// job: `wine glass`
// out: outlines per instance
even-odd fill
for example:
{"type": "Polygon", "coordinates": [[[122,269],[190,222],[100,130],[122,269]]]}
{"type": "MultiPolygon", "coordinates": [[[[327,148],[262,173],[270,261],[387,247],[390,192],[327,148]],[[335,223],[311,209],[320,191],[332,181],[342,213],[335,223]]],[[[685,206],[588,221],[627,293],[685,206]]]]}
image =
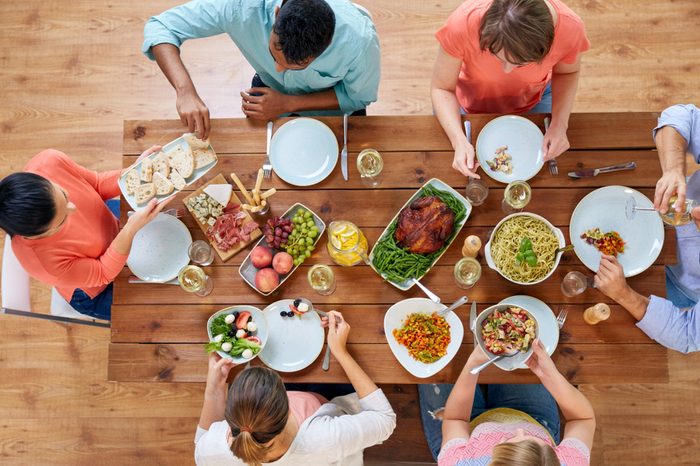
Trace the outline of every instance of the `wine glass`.
{"type": "MultiPolygon", "coordinates": [[[[666,214],[659,214],[663,222],[672,226],[679,226],[689,224],[692,220],[692,216],[691,211],[698,205],[697,201],[690,199],[686,199],[685,203],[680,212],[676,212],[675,205],[678,196],[673,196],[669,199],[668,206],[668,210],[666,214]]],[[[631,221],[635,218],[637,211],[650,212],[658,212],[654,207],[638,207],[635,197],[631,196],[626,200],[625,210],[626,218],[631,221]]]]}
{"type": "Polygon", "coordinates": [[[531,200],[531,187],[526,181],[516,180],[507,185],[504,191],[504,198],[502,204],[503,213],[510,214],[522,211],[531,200]]]}
{"type": "Polygon", "coordinates": [[[187,265],[181,269],[178,275],[178,280],[181,287],[185,291],[190,292],[203,297],[209,295],[213,289],[213,279],[207,275],[201,267],[194,265],[187,265]]]}
{"type": "Polygon", "coordinates": [[[481,276],[482,269],[480,264],[476,259],[469,257],[464,257],[457,262],[454,268],[454,275],[455,281],[458,287],[464,289],[468,289],[474,286],[481,276]]]}
{"type": "Polygon", "coordinates": [[[336,284],[334,272],[329,266],[322,264],[316,264],[310,268],[307,277],[310,286],[320,295],[330,295],[336,290],[336,284]]]}
{"type": "Polygon", "coordinates": [[[383,168],[383,159],[377,150],[369,148],[361,151],[358,155],[356,165],[362,182],[366,187],[375,188],[379,186],[381,182],[381,176],[383,168]]]}

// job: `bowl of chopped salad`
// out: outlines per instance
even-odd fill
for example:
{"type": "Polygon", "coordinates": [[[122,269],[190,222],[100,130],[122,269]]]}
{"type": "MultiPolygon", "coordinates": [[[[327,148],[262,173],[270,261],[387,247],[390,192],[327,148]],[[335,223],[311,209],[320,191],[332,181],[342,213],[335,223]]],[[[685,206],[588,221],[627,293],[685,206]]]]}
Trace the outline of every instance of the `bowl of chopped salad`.
{"type": "Polygon", "coordinates": [[[464,332],[462,323],[458,315],[452,311],[443,317],[436,314],[446,307],[425,298],[409,298],[396,303],[387,310],[384,320],[384,332],[392,352],[401,365],[411,374],[419,378],[426,378],[435,374],[447,366],[457,353],[463,340],[464,332]]]}
{"type": "Polygon", "coordinates": [[[513,370],[522,366],[532,352],[532,344],[539,335],[539,325],[533,313],[514,303],[502,302],[486,309],[480,313],[475,321],[473,330],[477,343],[491,359],[503,355],[517,353],[500,361],[499,367],[505,370],[513,370]]]}
{"type": "Polygon", "coordinates": [[[235,305],[221,310],[215,313],[208,319],[207,326],[209,341],[205,346],[208,353],[216,351],[221,357],[231,359],[237,363],[246,363],[259,355],[268,339],[268,326],[264,315],[260,309],[249,305],[235,305]]]}

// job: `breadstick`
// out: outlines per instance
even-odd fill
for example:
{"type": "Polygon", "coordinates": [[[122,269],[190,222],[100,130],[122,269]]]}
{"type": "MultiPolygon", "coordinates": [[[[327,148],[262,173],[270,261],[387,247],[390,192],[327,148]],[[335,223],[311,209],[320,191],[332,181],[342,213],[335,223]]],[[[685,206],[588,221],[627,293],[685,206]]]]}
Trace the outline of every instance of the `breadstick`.
{"type": "Polygon", "coordinates": [[[261,206],[264,207],[267,205],[267,201],[263,199],[261,203],[261,206]]]}
{"type": "Polygon", "coordinates": [[[276,193],[276,188],[271,188],[260,195],[260,198],[263,199],[263,200],[268,198],[276,193]]]}
{"type": "Polygon", "coordinates": [[[252,211],[253,208],[254,207],[248,204],[241,204],[242,209],[248,211],[252,211]]]}
{"type": "Polygon", "coordinates": [[[256,206],[260,204],[260,193],[263,177],[263,171],[261,167],[258,171],[254,190],[253,191],[253,195],[256,202],[256,206]]]}
{"type": "Polygon", "coordinates": [[[230,175],[232,179],[239,189],[249,204],[254,204],[253,198],[252,198],[235,173],[231,173],[230,175]]]}
{"type": "Polygon", "coordinates": [[[263,207],[262,205],[258,205],[258,206],[252,208],[251,212],[257,213],[258,212],[262,211],[263,207]]]}

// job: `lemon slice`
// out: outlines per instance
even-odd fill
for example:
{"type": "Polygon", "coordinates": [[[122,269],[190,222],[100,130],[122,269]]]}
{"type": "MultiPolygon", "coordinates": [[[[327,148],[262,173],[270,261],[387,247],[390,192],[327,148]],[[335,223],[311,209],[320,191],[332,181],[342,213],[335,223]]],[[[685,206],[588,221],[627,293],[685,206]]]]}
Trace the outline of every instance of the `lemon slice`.
{"type": "Polygon", "coordinates": [[[352,234],[352,231],[347,224],[341,224],[336,227],[332,233],[332,235],[338,236],[345,235],[349,233],[352,234]]]}
{"type": "Polygon", "coordinates": [[[338,250],[342,250],[343,248],[342,243],[339,237],[335,235],[331,235],[330,240],[334,248],[336,248],[338,250]]]}

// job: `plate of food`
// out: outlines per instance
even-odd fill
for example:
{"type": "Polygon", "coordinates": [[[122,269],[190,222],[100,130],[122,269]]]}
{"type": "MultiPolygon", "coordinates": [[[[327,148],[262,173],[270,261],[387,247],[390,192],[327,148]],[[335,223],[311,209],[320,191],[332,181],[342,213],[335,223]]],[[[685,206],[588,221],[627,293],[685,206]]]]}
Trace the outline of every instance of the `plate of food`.
{"type": "Polygon", "coordinates": [[[425,276],[452,243],[466,222],[472,210],[471,204],[461,195],[441,180],[433,178],[414,193],[394,217],[378,239],[369,255],[370,265],[381,277],[402,291],[410,289],[414,284],[413,279],[419,280],[425,276]]]}
{"type": "Polygon", "coordinates": [[[320,318],[308,301],[302,298],[280,300],[269,305],[262,311],[268,324],[269,332],[268,342],[260,355],[260,360],[272,369],[281,372],[295,372],[306,368],[316,360],[322,351],[324,340],[324,331],[322,327],[320,318]]]}
{"type": "Polygon", "coordinates": [[[662,219],[657,215],[636,215],[630,219],[625,215],[628,199],[633,198],[637,206],[642,207],[653,208],[653,202],[640,192],[630,188],[621,186],[607,186],[592,191],[579,202],[573,212],[570,223],[570,236],[576,255],[590,270],[597,272],[602,252],[611,255],[615,255],[622,266],[626,277],[634,276],[641,273],[654,264],[663,247],[665,234],[662,219]]]}
{"type": "Polygon", "coordinates": [[[484,256],[489,267],[511,282],[521,285],[532,285],[542,282],[550,276],[559,264],[561,254],[555,254],[556,250],[566,244],[563,232],[541,216],[531,213],[521,212],[506,216],[496,225],[484,250],[484,256]]]}
{"type": "Polygon", "coordinates": [[[119,179],[118,183],[122,194],[133,210],[138,210],[154,198],[162,201],[176,194],[190,184],[196,181],[209,171],[218,161],[216,154],[208,140],[204,141],[197,138],[191,133],[187,133],[162,147],[160,151],[146,157],[128,168],[119,179]]]}
{"type": "Polygon", "coordinates": [[[292,274],[313,252],[326,227],[322,219],[307,207],[300,203],[296,203],[291,207],[280,217],[274,217],[268,220],[263,226],[263,236],[243,261],[238,272],[245,282],[261,294],[267,296],[271,294],[289,278],[292,274]]]}
{"type": "Polygon", "coordinates": [[[559,338],[559,328],[551,308],[542,301],[533,297],[522,295],[517,295],[505,299],[498,304],[490,307],[481,312],[475,321],[472,329],[477,343],[489,357],[494,358],[501,354],[508,353],[514,349],[519,349],[518,354],[504,358],[494,363],[500,368],[508,371],[526,368],[525,362],[532,352],[532,344],[535,338],[539,338],[548,354],[552,354],[557,346],[559,338]]]}
{"type": "Polygon", "coordinates": [[[183,222],[171,215],[159,213],[156,217],[137,232],[133,240],[132,245],[127,261],[127,265],[133,274],[142,280],[157,283],[167,282],[177,277],[180,270],[189,263],[188,249],[192,241],[190,232],[183,222]]]}
{"type": "Polygon", "coordinates": [[[183,203],[220,257],[224,262],[263,235],[259,226],[243,208],[241,202],[233,190],[231,185],[227,183],[223,175],[219,174],[204,185],[183,199],[183,203]]]}
{"type": "Polygon", "coordinates": [[[447,366],[458,352],[464,336],[464,328],[458,315],[452,311],[443,317],[438,316],[437,312],[444,309],[444,305],[438,304],[426,298],[410,298],[396,303],[387,310],[384,320],[384,332],[392,352],[396,358],[406,370],[416,377],[425,378],[432,376],[447,366]]]}
{"type": "Polygon", "coordinates": [[[333,170],[337,162],[339,151],[338,142],[335,135],[327,125],[315,119],[302,117],[294,119],[285,123],[275,132],[270,145],[270,159],[274,172],[283,180],[290,184],[297,186],[308,186],[316,184],[325,179],[333,170]]]}
{"type": "Polygon", "coordinates": [[[540,129],[531,121],[521,116],[507,115],[493,119],[483,127],[478,136],[475,149],[478,161],[486,174],[495,180],[504,183],[509,183],[516,180],[527,181],[536,175],[544,164],[544,157],[542,147],[544,137],[540,129]]]}
{"type": "Polygon", "coordinates": [[[255,358],[264,348],[268,340],[268,328],[265,316],[261,310],[249,305],[234,305],[221,310],[212,315],[207,322],[207,330],[209,341],[205,347],[208,353],[215,351],[223,358],[231,359],[238,364],[244,364],[255,358]]]}

